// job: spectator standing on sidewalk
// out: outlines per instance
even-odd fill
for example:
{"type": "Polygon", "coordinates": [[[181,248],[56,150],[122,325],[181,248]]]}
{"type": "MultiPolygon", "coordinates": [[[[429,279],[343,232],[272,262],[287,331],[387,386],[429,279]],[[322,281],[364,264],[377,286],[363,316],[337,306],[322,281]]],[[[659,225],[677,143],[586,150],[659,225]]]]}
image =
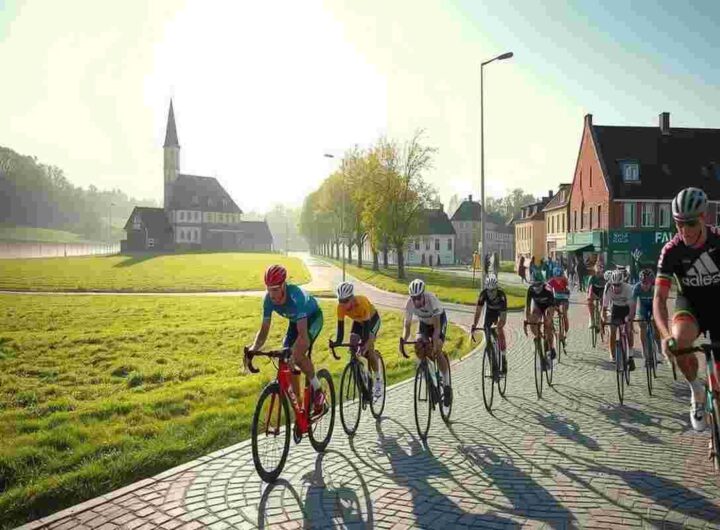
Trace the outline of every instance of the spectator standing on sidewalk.
{"type": "Polygon", "coordinates": [[[519,259],[518,267],[517,268],[517,272],[521,279],[521,283],[526,283],[526,271],[527,273],[525,262],[525,257],[521,255],[519,259]]]}

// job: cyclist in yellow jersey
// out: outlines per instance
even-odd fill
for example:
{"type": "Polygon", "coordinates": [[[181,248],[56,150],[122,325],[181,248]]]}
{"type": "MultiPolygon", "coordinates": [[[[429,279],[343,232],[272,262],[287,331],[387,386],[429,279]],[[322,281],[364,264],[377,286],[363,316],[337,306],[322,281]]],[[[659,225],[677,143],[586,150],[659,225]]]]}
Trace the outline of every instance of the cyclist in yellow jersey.
{"type": "Polygon", "coordinates": [[[346,316],[353,321],[350,337],[351,350],[357,348],[358,343],[362,340],[362,350],[357,353],[360,355],[367,356],[369,365],[374,377],[373,393],[376,398],[382,397],[383,387],[381,375],[378,369],[378,354],[374,348],[374,343],[381,324],[380,317],[376,309],[366,296],[354,295],[354,287],[352,283],[342,282],[337,289],[338,304],[337,309],[337,327],[336,340],[333,345],[342,344],[344,335],[344,320],[346,316]]]}

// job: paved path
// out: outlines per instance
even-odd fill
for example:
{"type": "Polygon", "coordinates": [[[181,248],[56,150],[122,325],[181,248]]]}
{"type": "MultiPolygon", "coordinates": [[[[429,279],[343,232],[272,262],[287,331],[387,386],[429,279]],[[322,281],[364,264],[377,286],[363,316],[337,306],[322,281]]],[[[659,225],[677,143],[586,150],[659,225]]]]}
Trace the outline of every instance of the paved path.
{"type": "MultiPolygon", "coordinates": [[[[402,383],[389,390],[383,420],[376,423],[366,411],[355,438],[348,440],[337,420],[332,443],[324,455],[315,454],[306,440],[293,446],[281,480],[268,487],[256,475],[247,441],[25,527],[78,529],[93,528],[333,528],[456,528],[633,528],[720,528],[720,481],[706,459],[708,438],[688,431],[686,384],[674,383],[667,367],[660,367],[656,396],[648,398],[642,372],[635,372],[623,406],[618,406],[613,373],[604,351],[589,348],[583,307],[573,303],[567,356],[555,371],[555,388],[545,390],[542,401],[535,396],[529,341],[520,332],[520,314],[511,314],[508,399],[497,401],[493,416],[484,411],[479,383],[480,359],[472,355],[454,366],[455,404],[450,428],[434,414],[427,445],[422,444],[416,434],[412,410],[412,385],[402,383]]],[[[452,321],[468,325],[471,314],[467,310],[451,312],[452,321]]],[[[315,264],[312,271],[332,280],[333,268],[321,273],[315,264]]],[[[396,295],[387,294],[382,304],[393,305],[396,295]]]]}

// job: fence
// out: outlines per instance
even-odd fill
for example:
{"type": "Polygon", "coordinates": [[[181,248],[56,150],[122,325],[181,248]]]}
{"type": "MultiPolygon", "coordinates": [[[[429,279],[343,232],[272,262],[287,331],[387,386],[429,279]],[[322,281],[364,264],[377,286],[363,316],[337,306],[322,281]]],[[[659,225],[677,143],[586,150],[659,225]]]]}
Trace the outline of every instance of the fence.
{"type": "Polygon", "coordinates": [[[110,243],[106,244],[98,243],[67,243],[37,242],[10,242],[6,243],[0,242],[0,259],[21,258],[38,258],[61,257],[103,255],[110,255],[120,253],[120,243],[110,243]]]}

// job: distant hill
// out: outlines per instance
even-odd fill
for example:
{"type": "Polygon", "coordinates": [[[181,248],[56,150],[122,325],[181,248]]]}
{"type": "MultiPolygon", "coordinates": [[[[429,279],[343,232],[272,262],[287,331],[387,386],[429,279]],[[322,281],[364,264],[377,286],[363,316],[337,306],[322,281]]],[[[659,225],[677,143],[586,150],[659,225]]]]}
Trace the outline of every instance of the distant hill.
{"type": "Polygon", "coordinates": [[[53,237],[68,238],[77,233],[80,239],[95,240],[120,240],[124,235],[122,228],[135,205],[148,206],[159,206],[155,201],[138,199],[130,197],[120,190],[100,190],[92,185],[87,189],[74,186],[66,177],[62,169],[55,166],[40,163],[37,158],[17,153],[11,149],[0,146],[0,222],[4,227],[3,233],[11,239],[30,237],[53,237]],[[27,228],[48,229],[52,231],[64,231],[66,235],[53,234],[49,232],[33,231],[27,228]],[[110,215],[112,218],[112,231],[108,231],[110,215]]]}

